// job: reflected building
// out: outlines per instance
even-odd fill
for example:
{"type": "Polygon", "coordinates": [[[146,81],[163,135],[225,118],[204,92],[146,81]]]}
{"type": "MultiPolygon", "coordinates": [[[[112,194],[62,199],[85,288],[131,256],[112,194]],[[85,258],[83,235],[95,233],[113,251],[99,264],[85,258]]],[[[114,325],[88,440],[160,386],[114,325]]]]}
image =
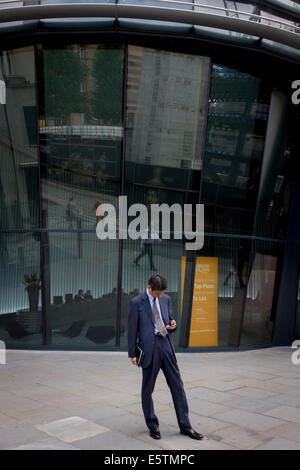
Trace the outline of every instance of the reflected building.
{"type": "Polygon", "coordinates": [[[183,12],[202,12],[203,23],[188,24],[185,15],[178,23],[172,15],[172,4],[147,2],[153,18],[143,18],[137,13],[140,2],[123,0],[116,5],[118,21],[106,15],[96,1],[94,15],[84,14],[85,1],[68,19],[60,18],[60,5],[54,1],[36,2],[45,7],[33,17],[17,23],[6,11],[7,22],[0,24],[1,52],[0,70],[1,92],[0,117],[0,339],[10,347],[58,347],[127,349],[127,318],[131,298],[144,291],[154,268],[166,277],[177,323],[176,344],[180,350],[242,348],[288,344],[300,336],[299,295],[300,228],[298,223],[300,198],[299,138],[299,108],[291,102],[291,83],[298,78],[300,14],[296,7],[285,8],[286,2],[278,2],[276,8],[267,2],[211,2],[207,6],[191,1],[181,6],[183,12]],[[166,239],[162,228],[151,246],[151,255],[141,257],[141,240],[128,238],[99,240],[96,235],[96,225],[106,214],[101,212],[101,204],[110,203],[119,217],[119,196],[127,196],[128,207],[133,204],[166,204],[170,207],[204,204],[204,244],[200,251],[186,250],[185,239],[176,235],[171,215],[171,237],[166,239]],[[133,7],[128,17],[121,14],[124,3],[133,7]],[[158,16],[167,7],[170,21],[158,16]]]}
{"type": "Polygon", "coordinates": [[[129,56],[128,97],[128,121],[132,123],[132,136],[128,142],[128,160],[136,163],[145,164],[149,163],[153,168],[154,175],[153,184],[163,185],[159,175],[158,167],[163,166],[170,168],[185,168],[200,169],[201,165],[198,160],[202,153],[205,123],[205,105],[207,101],[207,94],[209,70],[209,59],[183,54],[170,53],[137,47],[131,47],[129,56]]]}

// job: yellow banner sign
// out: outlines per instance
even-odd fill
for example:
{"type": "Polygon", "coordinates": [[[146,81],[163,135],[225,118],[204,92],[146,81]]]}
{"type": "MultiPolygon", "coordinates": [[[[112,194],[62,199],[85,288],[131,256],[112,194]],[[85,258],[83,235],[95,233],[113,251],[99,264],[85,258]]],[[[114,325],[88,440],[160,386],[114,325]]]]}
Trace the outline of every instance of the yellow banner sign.
{"type": "Polygon", "coordinates": [[[192,310],[189,345],[190,347],[213,346],[218,346],[218,259],[211,257],[197,257],[196,262],[192,310]]]}

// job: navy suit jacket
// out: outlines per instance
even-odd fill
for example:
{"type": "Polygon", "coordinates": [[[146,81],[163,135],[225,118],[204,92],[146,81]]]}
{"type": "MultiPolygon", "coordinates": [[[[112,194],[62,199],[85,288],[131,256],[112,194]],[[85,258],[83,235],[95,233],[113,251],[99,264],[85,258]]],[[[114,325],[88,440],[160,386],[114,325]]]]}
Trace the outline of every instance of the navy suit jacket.
{"type": "MultiPolygon", "coordinates": [[[[138,342],[144,353],[144,359],[142,365],[143,369],[149,366],[152,359],[155,333],[154,320],[154,316],[147,293],[145,292],[133,298],[130,303],[130,309],[128,319],[128,356],[131,358],[136,357],[136,345],[138,342]]],[[[172,314],[172,305],[170,297],[164,293],[159,299],[161,314],[166,327],[173,318],[172,314]]],[[[168,330],[168,335],[170,338],[170,343],[176,360],[174,348],[171,339],[170,330],[168,330]]]]}

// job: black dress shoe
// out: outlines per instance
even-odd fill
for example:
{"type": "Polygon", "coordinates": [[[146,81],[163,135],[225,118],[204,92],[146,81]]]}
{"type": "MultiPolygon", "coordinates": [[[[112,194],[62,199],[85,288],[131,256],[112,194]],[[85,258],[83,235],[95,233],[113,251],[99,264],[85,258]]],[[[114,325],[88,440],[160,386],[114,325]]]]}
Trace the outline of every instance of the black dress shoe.
{"type": "Polygon", "coordinates": [[[204,436],[201,434],[197,432],[192,429],[188,430],[181,430],[180,433],[184,435],[186,435],[193,439],[199,440],[203,439],[204,436]]]}
{"type": "Polygon", "coordinates": [[[156,439],[156,440],[161,439],[161,435],[159,430],[157,429],[150,429],[149,432],[151,438],[156,439]]]}

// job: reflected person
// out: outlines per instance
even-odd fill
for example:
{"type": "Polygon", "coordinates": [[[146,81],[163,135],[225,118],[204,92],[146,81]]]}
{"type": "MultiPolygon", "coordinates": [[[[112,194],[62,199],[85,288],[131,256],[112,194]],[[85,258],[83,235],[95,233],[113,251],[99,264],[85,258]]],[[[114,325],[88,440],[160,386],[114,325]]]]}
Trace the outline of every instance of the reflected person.
{"type": "Polygon", "coordinates": [[[236,271],[235,272],[235,266],[233,270],[231,269],[227,275],[227,276],[224,282],[224,285],[228,285],[227,284],[229,280],[232,276],[237,271],[240,287],[241,288],[247,287],[243,280],[243,270],[246,260],[245,250],[243,246],[241,244],[240,246],[237,255],[236,271]]]}
{"type": "Polygon", "coordinates": [[[155,271],[156,271],[156,267],[154,266],[153,259],[153,249],[152,249],[154,241],[155,240],[161,241],[157,232],[154,231],[148,227],[147,229],[142,232],[141,244],[141,248],[140,252],[137,257],[133,260],[133,263],[137,266],[139,266],[139,262],[144,256],[148,255],[150,270],[155,271]]]}

